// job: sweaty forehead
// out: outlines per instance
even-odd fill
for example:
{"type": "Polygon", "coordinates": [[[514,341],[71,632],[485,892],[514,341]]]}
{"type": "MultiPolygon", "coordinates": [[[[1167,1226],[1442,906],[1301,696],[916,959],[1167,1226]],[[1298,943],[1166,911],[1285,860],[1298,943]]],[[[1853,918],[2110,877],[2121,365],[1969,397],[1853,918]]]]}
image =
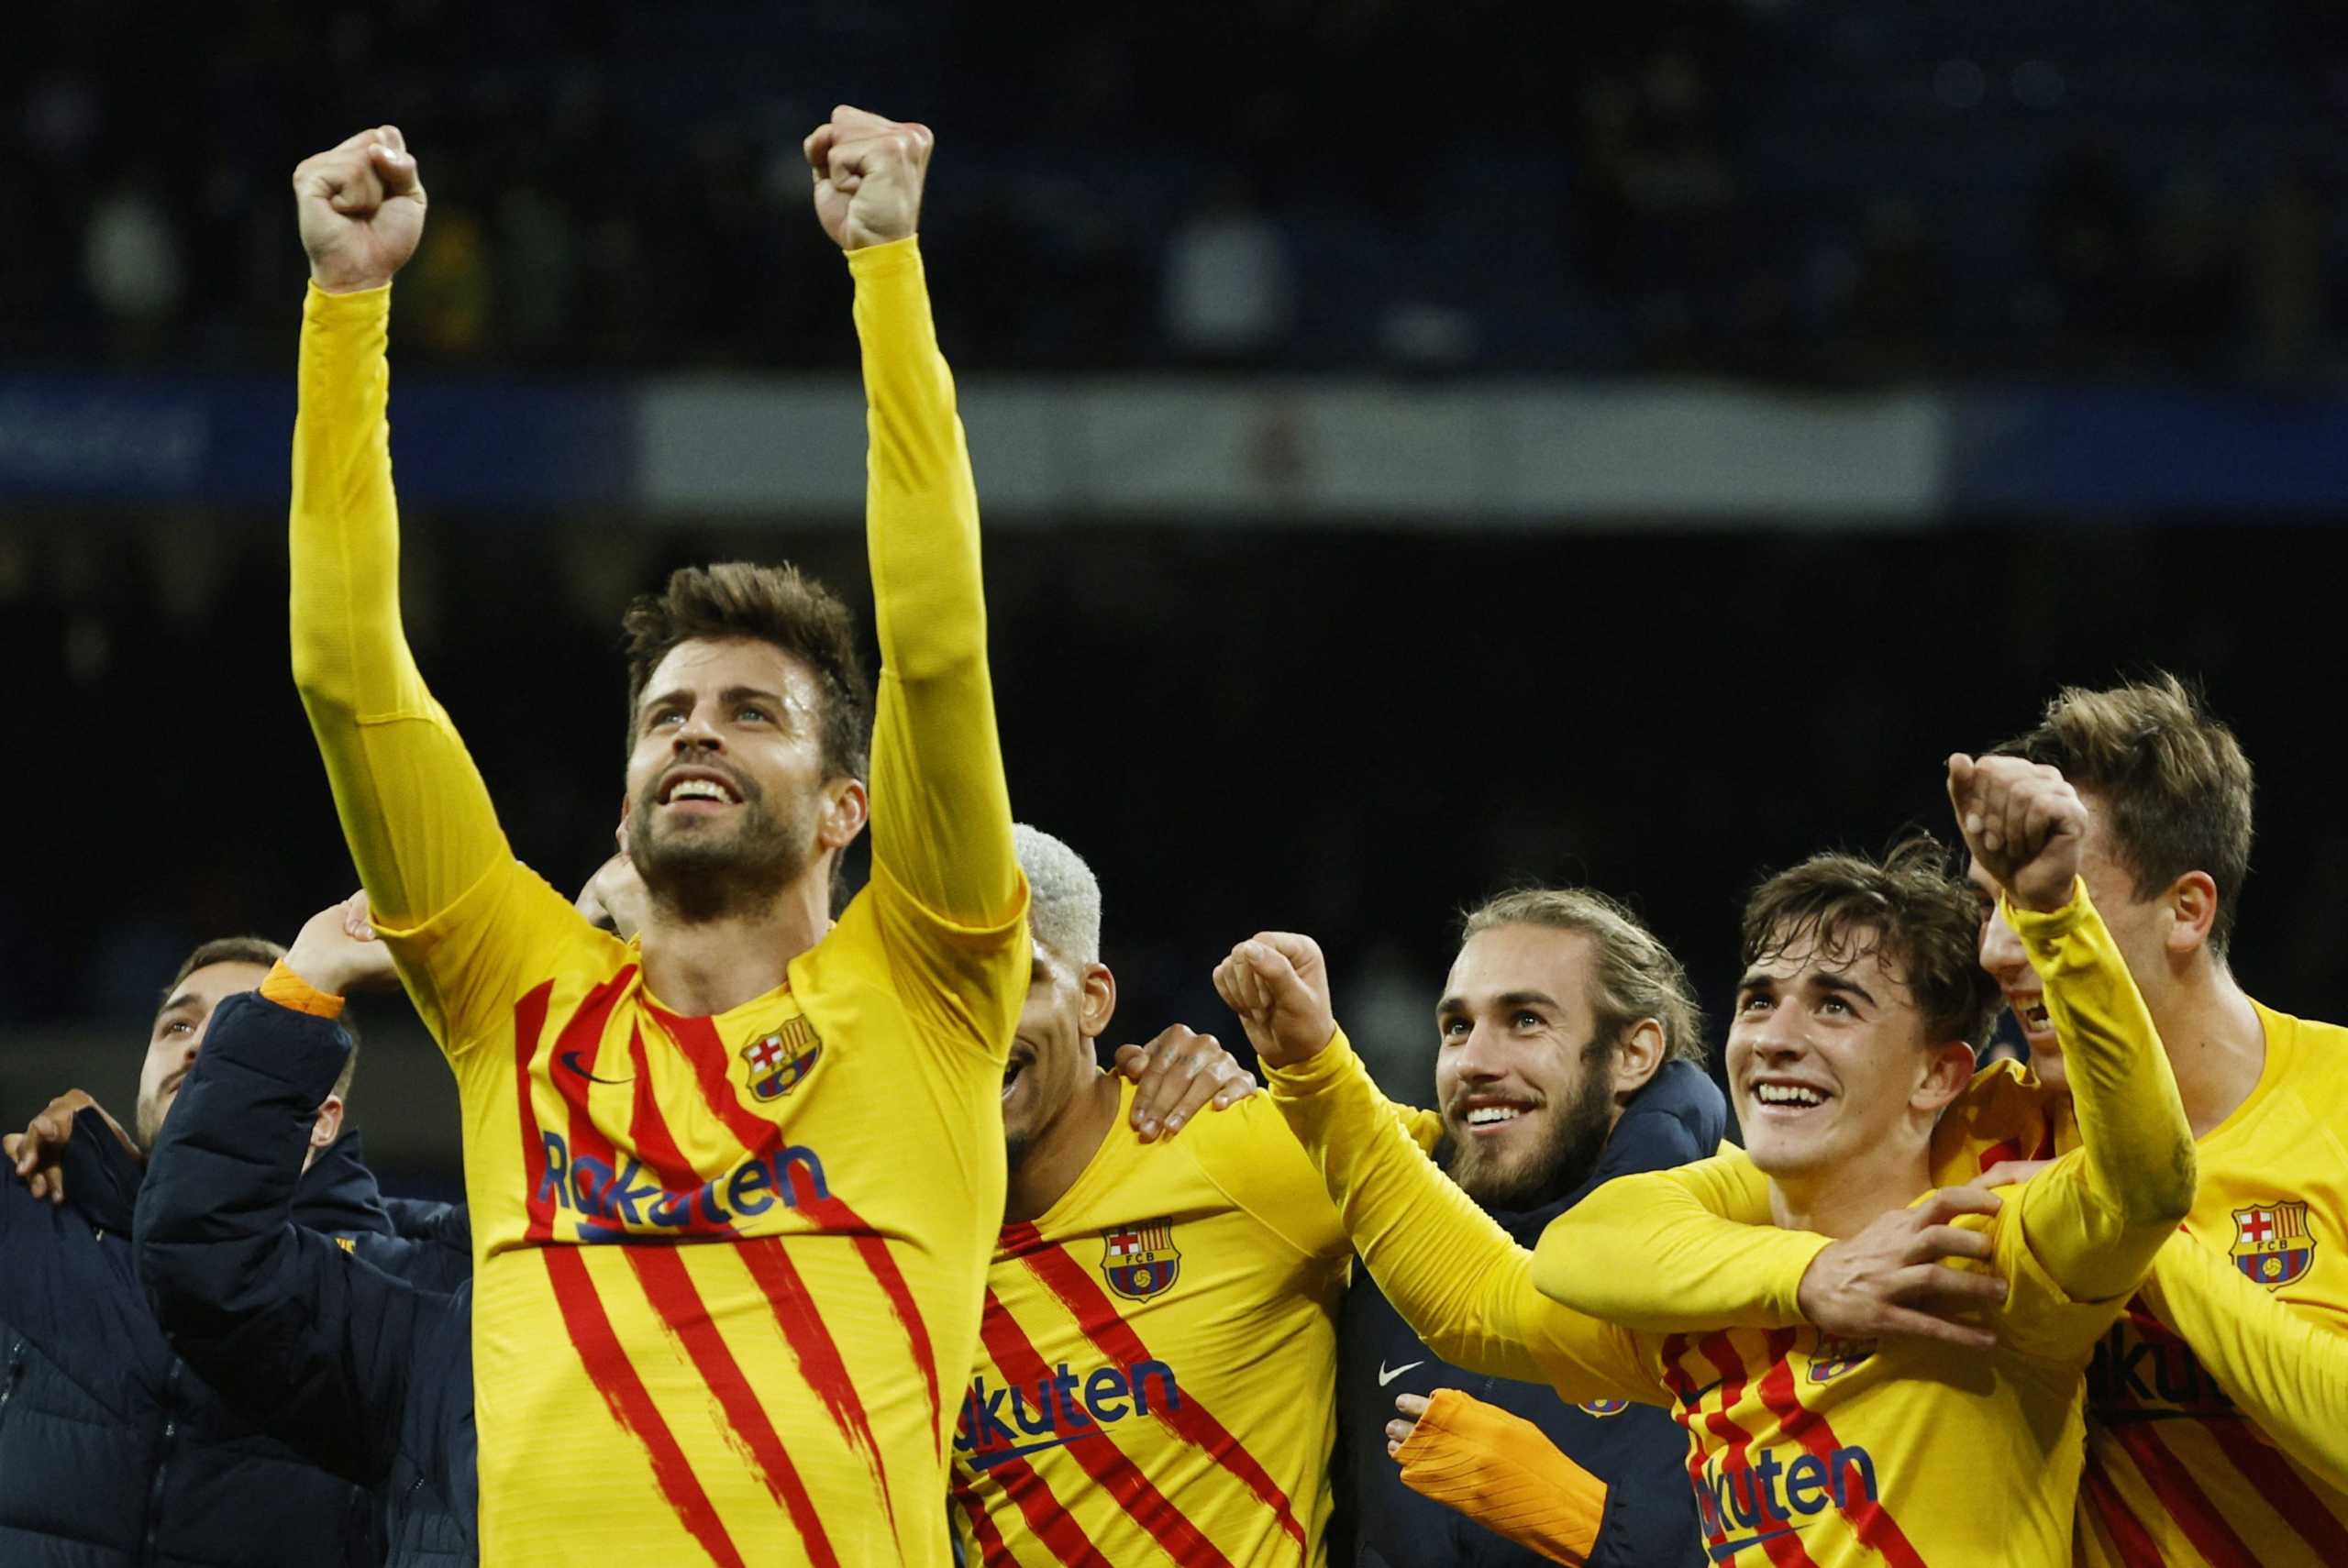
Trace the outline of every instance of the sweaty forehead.
{"type": "Polygon", "coordinates": [[[687,639],[665,655],[648,678],[641,697],[646,699],[678,690],[704,694],[741,686],[772,691],[802,702],[813,697],[814,677],[804,662],[770,643],[754,638],[687,639]]]}

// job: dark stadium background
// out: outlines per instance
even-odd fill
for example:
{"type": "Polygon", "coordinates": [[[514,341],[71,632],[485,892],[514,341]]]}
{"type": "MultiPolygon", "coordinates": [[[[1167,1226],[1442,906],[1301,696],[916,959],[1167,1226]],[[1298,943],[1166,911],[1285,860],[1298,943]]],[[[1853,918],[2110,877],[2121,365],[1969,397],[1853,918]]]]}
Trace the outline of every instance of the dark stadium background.
{"type": "MultiPolygon", "coordinates": [[[[1741,892],[1757,874],[1824,845],[1879,847],[1906,823],[1943,824],[1939,759],[2021,729],[2058,685],[2167,667],[2202,681],[2260,767],[2259,845],[2235,961],[2252,992],[2291,1011],[2348,1017],[2341,945],[2348,408],[2341,390],[2348,31],[2319,3],[2003,8],[1944,1],[1748,0],[1602,8],[1480,1],[1225,6],[404,4],[20,6],[0,35],[0,690],[9,737],[0,910],[0,1123],[79,1082],[126,1112],[154,989],[197,939],[249,928],[281,936],[353,881],[285,666],[282,459],[302,270],[284,181],[296,159],[379,120],[404,126],[435,198],[425,253],[403,282],[393,345],[412,637],[530,863],[570,886],[604,855],[618,794],[617,605],[677,563],[734,555],[801,559],[865,608],[847,281],[807,215],[795,141],[838,98],[929,121],[941,138],[924,229],[946,345],[970,398],[1039,399],[1016,452],[975,425],[1001,714],[1018,812],[1073,843],[1102,874],[1124,1039],[1179,1019],[1236,1039],[1205,977],[1229,943],[1266,924],[1314,932],[1331,950],[1341,1011],[1415,1090],[1458,907],[1522,878],[1583,880],[1630,899],[1723,1001],[1741,892]],[[768,392],[847,414],[822,434],[748,421],[771,471],[836,480],[709,500],[616,458],[615,425],[651,404],[735,413],[768,392]],[[1606,496],[1541,506],[1539,426],[1484,459],[1477,414],[1557,395],[1694,435],[1695,449],[1602,451],[1606,496]],[[1234,444],[1163,427],[1182,473],[1151,490],[1075,433],[1162,394],[1169,408],[1256,411],[1234,444]],[[1739,442],[1873,418],[1931,436],[1913,474],[1886,477],[1866,438],[1741,496],[1739,442]],[[1375,451],[1357,470],[1326,432],[1378,433],[1385,403],[1469,422],[1427,448],[1456,492],[1375,451]]],[[[357,1110],[381,1161],[410,1187],[454,1177],[454,1095],[401,1003],[374,1004],[357,1110]]]]}

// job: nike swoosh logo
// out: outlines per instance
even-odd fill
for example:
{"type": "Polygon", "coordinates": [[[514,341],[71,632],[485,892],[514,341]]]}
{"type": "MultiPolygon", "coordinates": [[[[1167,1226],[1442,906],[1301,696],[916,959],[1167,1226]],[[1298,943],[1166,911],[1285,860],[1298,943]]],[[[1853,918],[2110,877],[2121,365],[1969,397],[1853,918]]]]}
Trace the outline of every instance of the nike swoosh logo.
{"type": "Polygon", "coordinates": [[[591,1072],[582,1063],[581,1053],[575,1051],[561,1053],[558,1059],[560,1066],[581,1077],[594,1083],[609,1085],[624,1084],[633,1082],[633,1077],[622,1078],[609,1078],[600,1077],[591,1072]]]}
{"type": "Polygon", "coordinates": [[[1410,1363],[1389,1371],[1381,1360],[1378,1375],[1379,1386],[1383,1387],[1389,1385],[1396,1378],[1418,1366],[1425,1364],[1424,1360],[1410,1363]]]}

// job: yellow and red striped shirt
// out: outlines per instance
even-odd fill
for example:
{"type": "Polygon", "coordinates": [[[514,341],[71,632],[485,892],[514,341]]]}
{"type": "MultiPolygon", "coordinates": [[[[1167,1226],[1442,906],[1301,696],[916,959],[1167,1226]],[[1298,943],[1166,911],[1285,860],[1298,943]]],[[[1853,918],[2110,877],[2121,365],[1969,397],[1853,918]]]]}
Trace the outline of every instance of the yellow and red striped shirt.
{"type": "Polygon", "coordinates": [[[972,1568],[1049,1568],[1053,1564],[1314,1565],[1322,1562],[1335,1419],[1335,1323],[1352,1250],[1317,1174],[1271,1106],[1260,1097],[1194,1121],[1172,1142],[1140,1143],[1124,1113],[1065,1195],[1034,1222],[1003,1226],[989,1276],[980,1355],[962,1399],[953,1441],[955,1519],[972,1568]]]}
{"type": "Polygon", "coordinates": [[[871,754],[872,878],[827,936],[791,962],[785,985],[717,1017],[682,1017],[648,993],[635,948],[591,927],[548,884],[515,862],[476,768],[415,668],[398,626],[395,526],[385,421],[387,293],[310,297],[304,334],[293,522],[295,664],[355,858],[413,999],[450,1059],[460,1091],[475,1260],[473,1341],[484,1563],[943,1564],[947,1452],[956,1388],[976,1344],[984,1274],[1005,1195],[1000,1079],[1031,961],[985,658],[975,503],[949,376],[934,343],[918,253],[908,240],[851,255],[872,425],[869,539],[882,668],[871,754]]]}

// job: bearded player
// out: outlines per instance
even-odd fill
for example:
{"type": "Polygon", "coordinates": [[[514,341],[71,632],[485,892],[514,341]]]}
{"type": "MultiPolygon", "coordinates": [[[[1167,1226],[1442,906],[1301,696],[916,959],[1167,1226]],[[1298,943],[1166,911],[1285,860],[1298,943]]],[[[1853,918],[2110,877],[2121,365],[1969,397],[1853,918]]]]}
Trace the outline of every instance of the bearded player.
{"type": "MultiPolygon", "coordinates": [[[[2080,1504],[2080,1559],[2092,1564],[2267,1564],[2296,1568],[2348,1562],[2348,1202],[2342,1198],[2340,1127],[2348,1121],[2348,1032],[2279,1013],[2251,999],[2232,973],[2230,937],[2253,843],[2252,769],[2234,735],[2172,677],[2099,690],[2066,690],[2047,706],[2042,724],[1998,749],[2073,778],[2088,814],[2081,879],[2110,926],[2166,1050],[2195,1137],[2199,1182],[2191,1215],[2099,1348],[2088,1379],[2088,1452],[2080,1504]]],[[[1671,1327],[1687,1294],[1666,1278],[1621,1272],[1660,1253],[1714,1258],[1705,1309],[1763,1327],[1808,1321],[1848,1334],[1869,1333],[1931,1268],[1920,1254],[1858,1256],[1845,1245],[1806,1259],[1800,1241],[1759,1230],[1765,1198],[1749,1163],[1730,1161],[1732,1179],[1698,1179],[1696,1171],[1629,1178],[1564,1219],[1542,1242],[1543,1286],[1582,1308],[1671,1327]]],[[[2073,1144],[2070,1047],[2044,1002],[2051,977],[1998,919],[1983,919],[1978,954],[2028,1038],[2043,1132],[2009,1138],[1985,1153],[1994,1162],[2073,1144]]],[[[1971,1113],[2015,1098],[2016,1084],[2003,1073],[1977,1079],[1963,1107],[1971,1113]]],[[[1985,1152],[1954,1147],[1943,1180],[1966,1180],[1985,1152]]],[[[2030,1167],[1999,1165],[1980,1179],[1992,1183],[2030,1167]]],[[[2011,1120],[1993,1108],[1975,1121],[2011,1120]]]]}
{"type": "Polygon", "coordinates": [[[386,408],[390,282],[419,241],[426,203],[416,163],[393,127],[366,131],[297,168],[294,183],[312,276],[303,330],[292,524],[294,665],[377,925],[460,1083],[475,1253],[474,1340],[484,1562],[943,1563],[949,1397],[976,1344],[980,1287],[1004,1193],[999,1092],[1029,959],[987,668],[975,496],[949,375],[934,339],[915,231],[930,133],[845,106],[806,140],[818,221],[847,255],[870,414],[869,541],[882,672],[872,704],[841,604],[792,570],[735,564],[684,571],[629,610],[626,824],[650,904],[637,942],[599,931],[512,856],[480,776],[415,666],[401,632],[386,408]],[[870,813],[871,884],[831,922],[833,869],[870,813]]]}

